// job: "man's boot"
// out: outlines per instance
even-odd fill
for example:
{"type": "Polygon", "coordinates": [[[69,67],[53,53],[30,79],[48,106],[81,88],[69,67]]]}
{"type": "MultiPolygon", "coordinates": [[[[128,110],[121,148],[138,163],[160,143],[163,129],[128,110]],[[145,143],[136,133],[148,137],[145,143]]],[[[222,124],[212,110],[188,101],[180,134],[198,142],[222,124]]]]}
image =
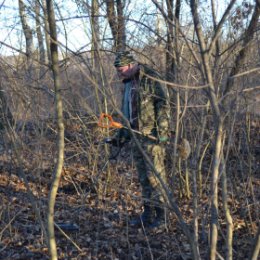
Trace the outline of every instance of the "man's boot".
{"type": "Polygon", "coordinates": [[[144,210],[142,214],[140,215],[142,216],[139,216],[133,219],[129,222],[130,226],[146,226],[150,225],[151,221],[152,210],[150,206],[150,205],[145,204],[144,206],[144,210]]]}
{"type": "Polygon", "coordinates": [[[166,222],[165,221],[165,209],[161,207],[155,207],[155,211],[156,215],[154,220],[150,223],[148,227],[152,229],[155,228],[160,228],[164,226],[165,226],[166,222]]]}

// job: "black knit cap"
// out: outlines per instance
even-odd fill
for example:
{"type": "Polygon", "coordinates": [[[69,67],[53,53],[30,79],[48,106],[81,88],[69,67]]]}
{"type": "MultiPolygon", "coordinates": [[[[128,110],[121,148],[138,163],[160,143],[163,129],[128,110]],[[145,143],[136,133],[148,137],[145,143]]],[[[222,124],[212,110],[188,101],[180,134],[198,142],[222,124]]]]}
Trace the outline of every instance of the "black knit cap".
{"type": "Polygon", "coordinates": [[[124,51],[116,53],[116,57],[114,62],[114,66],[117,67],[122,67],[135,62],[133,55],[128,51],[124,51]]]}

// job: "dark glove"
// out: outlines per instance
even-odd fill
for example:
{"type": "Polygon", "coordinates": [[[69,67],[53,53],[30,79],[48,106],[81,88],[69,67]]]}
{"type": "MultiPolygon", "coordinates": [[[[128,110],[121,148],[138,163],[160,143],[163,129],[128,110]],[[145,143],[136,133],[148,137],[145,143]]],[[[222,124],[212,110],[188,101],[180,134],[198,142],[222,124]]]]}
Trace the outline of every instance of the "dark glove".
{"type": "Polygon", "coordinates": [[[104,141],[104,143],[111,144],[113,146],[117,147],[121,147],[126,143],[121,140],[117,138],[106,138],[102,141],[104,141]]]}
{"type": "Polygon", "coordinates": [[[130,141],[131,139],[129,131],[126,129],[120,129],[117,134],[116,134],[114,138],[116,140],[114,140],[112,145],[118,146],[121,147],[126,143],[130,141]]]}
{"type": "Polygon", "coordinates": [[[120,129],[116,135],[115,139],[116,138],[117,138],[121,141],[119,142],[126,142],[130,140],[131,138],[129,131],[130,130],[124,129],[120,129]]]}

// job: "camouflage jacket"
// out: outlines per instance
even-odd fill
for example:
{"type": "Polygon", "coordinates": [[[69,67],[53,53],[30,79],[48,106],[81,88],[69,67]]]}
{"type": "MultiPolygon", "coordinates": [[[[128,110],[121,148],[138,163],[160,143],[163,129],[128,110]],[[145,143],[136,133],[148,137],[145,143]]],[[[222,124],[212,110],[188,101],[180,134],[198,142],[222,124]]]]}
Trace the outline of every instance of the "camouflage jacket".
{"type": "MultiPolygon", "coordinates": [[[[164,137],[168,137],[169,129],[170,108],[169,103],[169,96],[168,91],[165,84],[161,83],[156,79],[160,79],[160,77],[157,72],[156,72],[145,65],[140,65],[140,69],[137,80],[137,90],[136,92],[137,96],[133,105],[136,106],[135,109],[137,116],[138,126],[137,130],[141,132],[146,135],[152,135],[158,138],[164,137]]],[[[125,131],[121,131],[121,135],[127,138],[126,136],[127,134],[125,131]]],[[[126,100],[123,95],[122,107],[124,107],[126,100]]]]}

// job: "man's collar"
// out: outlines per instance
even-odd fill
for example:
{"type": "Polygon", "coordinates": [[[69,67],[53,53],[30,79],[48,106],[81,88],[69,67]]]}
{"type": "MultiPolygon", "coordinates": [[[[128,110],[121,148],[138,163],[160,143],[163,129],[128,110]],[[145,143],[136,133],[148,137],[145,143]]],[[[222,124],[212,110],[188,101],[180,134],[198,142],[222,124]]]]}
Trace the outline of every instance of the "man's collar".
{"type": "Polygon", "coordinates": [[[121,81],[125,84],[128,83],[132,81],[131,77],[130,79],[125,79],[121,81]]]}

